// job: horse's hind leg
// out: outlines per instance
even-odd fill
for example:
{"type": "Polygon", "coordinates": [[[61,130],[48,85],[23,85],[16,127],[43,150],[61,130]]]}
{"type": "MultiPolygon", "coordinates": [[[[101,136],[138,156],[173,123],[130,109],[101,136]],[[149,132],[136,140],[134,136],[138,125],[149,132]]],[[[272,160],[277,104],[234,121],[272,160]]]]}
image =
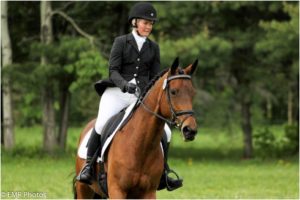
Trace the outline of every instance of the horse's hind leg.
{"type": "Polygon", "coordinates": [[[77,199],[93,199],[95,194],[93,190],[86,184],[82,183],[78,181],[77,181],[75,186],[76,188],[76,192],[77,196],[76,194],[77,199]]]}

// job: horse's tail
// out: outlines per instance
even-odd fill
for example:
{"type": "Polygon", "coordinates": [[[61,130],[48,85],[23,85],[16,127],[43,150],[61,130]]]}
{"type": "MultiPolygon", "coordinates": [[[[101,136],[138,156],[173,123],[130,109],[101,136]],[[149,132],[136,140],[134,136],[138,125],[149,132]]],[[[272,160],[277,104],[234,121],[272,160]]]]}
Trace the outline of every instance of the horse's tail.
{"type": "Polygon", "coordinates": [[[75,175],[72,182],[72,189],[74,197],[74,199],[77,199],[77,194],[76,187],[76,183],[77,179],[76,181],[76,175],[75,175]]]}

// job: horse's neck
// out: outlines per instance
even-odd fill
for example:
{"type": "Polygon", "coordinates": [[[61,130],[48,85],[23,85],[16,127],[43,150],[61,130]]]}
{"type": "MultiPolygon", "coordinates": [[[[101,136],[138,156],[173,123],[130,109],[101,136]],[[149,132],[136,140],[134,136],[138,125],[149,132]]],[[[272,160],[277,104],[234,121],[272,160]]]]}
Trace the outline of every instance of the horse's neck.
{"type": "MultiPolygon", "coordinates": [[[[143,126],[138,130],[136,132],[136,138],[135,140],[137,145],[144,149],[152,149],[157,148],[157,145],[159,145],[162,137],[164,125],[165,122],[160,119],[153,114],[145,110],[145,108],[141,105],[140,105],[136,112],[134,117],[135,117],[134,123],[135,125],[139,125],[143,126]]],[[[163,92],[160,88],[162,84],[158,80],[157,83],[150,90],[146,97],[145,97],[143,101],[145,105],[146,106],[152,111],[156,113],[160,114],[160,102],[161,96],[163,92]]]]}

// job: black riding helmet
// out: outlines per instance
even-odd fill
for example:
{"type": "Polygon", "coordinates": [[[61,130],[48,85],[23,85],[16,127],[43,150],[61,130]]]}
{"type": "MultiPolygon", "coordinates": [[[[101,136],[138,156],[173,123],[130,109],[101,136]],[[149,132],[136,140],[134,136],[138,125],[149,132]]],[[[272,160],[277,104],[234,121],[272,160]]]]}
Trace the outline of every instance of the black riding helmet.
{"type": "Polygon", "coordinates": [[[128,22],[131,24],[132,19],[137,18],[139,18],[154,21],[152,22],[156,22],[158,20],[157,17],[157,13],[155,9],[154,8],[151,3],[145,2],[139,2],[134,5],[130,11],[128,19],[128,22]]]}

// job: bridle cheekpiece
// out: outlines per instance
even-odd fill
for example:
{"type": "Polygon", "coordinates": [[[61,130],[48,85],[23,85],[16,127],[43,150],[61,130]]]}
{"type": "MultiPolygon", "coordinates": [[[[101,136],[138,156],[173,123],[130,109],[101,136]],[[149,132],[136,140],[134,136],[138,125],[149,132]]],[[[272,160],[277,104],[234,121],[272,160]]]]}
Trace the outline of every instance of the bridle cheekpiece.
{"type": "Polygon", "coordinates": [[[181,129],[181,127],[186,119],[190,118],[189,117],[194,115],[194,111],[192,110],[176,111],[173,106],[171,102],[170,89],[169,84],[172,80],[181,79],[187,79],[191,80],[191,76],[189,75],[183,74],[180,74],[176,75],[170,76],[165,79],[163,83],[163,91],[164,89],[167,93],[167,96],[168,104],[170,107],[170,109],[172,116],[171,120],[164,117],[156,113],[151,110],[144,104],[142,100],[139,100],[142,105],[145,109],[146,110],[154,115],[172,126],[177,127],[175,128],[181,129]],[[181,115],[187,115],[182,121],[177,117],[181,116],[183,116],[181,115]]]}

